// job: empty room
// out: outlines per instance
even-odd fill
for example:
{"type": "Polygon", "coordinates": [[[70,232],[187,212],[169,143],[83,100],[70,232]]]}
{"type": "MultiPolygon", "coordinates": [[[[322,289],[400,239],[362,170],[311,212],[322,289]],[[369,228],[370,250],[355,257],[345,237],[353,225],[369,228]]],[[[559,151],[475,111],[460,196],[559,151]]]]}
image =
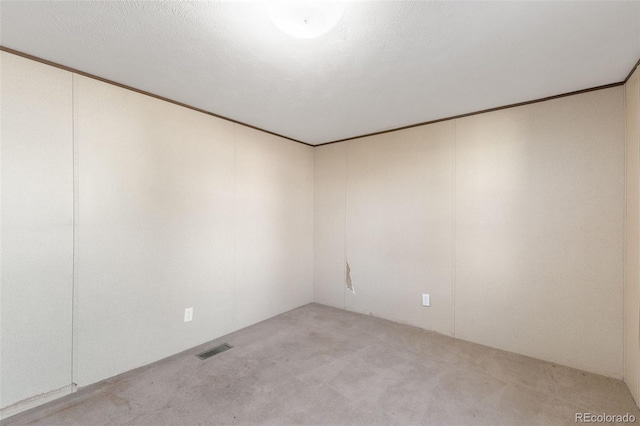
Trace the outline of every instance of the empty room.
{"type": "Polygon", "coordinates": [[[58,425],[543,425],[640,424],[640,1],[0,1],[0,421],[1,425],[58,425]]]}

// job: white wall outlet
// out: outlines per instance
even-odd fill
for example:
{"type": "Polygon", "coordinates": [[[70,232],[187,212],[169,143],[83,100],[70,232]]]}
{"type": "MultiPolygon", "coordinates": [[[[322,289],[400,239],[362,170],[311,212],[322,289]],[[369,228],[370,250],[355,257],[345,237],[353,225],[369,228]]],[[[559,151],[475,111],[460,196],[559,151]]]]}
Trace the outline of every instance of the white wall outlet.
{"type": "Polygon", "coordinates": [[[428,307],[430,306],[430,295],[428,294],[422,294],[422,305],[428,307]]]}
{"type": "Polygon", "coordinates": [[[191,307],[185,309],[184,318],[184,322],[187,322],[192,321],[193,317],[193,307],[191,307]]]}

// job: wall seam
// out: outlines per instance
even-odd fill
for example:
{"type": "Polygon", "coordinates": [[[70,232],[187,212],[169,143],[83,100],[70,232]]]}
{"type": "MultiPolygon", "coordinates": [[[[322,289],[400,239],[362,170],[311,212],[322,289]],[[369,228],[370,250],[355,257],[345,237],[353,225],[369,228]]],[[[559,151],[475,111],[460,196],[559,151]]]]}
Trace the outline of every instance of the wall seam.
{"type": "Polygon", "coordinates": [[[237,307],[237,252],[238,240],[237,236],[238,232],[237,219],[237,179],[238,181],[237,172],[238,169],[237,164],[237,125],[234,123],[233,130],[233,150],[234,154],[233,191],[233,256],[232,289],[233,287],[232,296],[232,330],[237,331],[237,315],[236,317],[237,307]]]}
{"type": "Polygon", "coordinates": [[[311,159],[312,171],[311,175],[312,181],[311,190],[312,188],[311,205],[311,216],[312,214],[311,223],[312,238],[311,247],[311,276],[312,280],[311,285],[311,301],[313,304],[316,300],[316,291],[315,250],[316,245],[315,242],[316,238],[315,223],[315,151],[311,148],[311,159]]]}
{"type": "MultiPolygon", "coordinates": [[[[640,368],[636,368],[636,395],[640,395],[640,368]]],[[[640,82],[635,86],[639,89],[635,92],[636,99],[640,100],[640,82]]],[[[637,123],[637,128],[640,129],[640,114],[636,114],[635,119],[637,123]]],[[[640,323],[640,312],[637,311],[635,316],[636,318],[636,323],[640,323]]],[[[640,165],[640,149],[638,155],[635,160],[636,161],[636,165],[640,165]]],[[[640,352],[640,347],[635,347],[636,353],[640,352]]],[[[633,142],[640,145],[640,141],[637,140],[633,142]]],[[[626,149],[626,133],[625,135],[625,151],[626,149]]],[[[640,217],[635,218],[640,222],[640,217]]],[[[624,363],[623,365],[623,377],[624,375],[624,363]]],[[[623,335],[623,346],[624,344],[624,333],[623,335]]],[[[624,326],[624,316],[623,318],[623,328],[624,326]]],[[[623,299],[623,310],[624,308],[624,301],[623,299]]],[[[637,69],[633,72],[637,72],[638,67],[637,69]]],[[[623,348],[623,355],[624,353],[624,346],[623,348]]],[[[626,89],[625,91],[625,97],[626,95],[626,89]]],[[[626,131],[626,125],[625,127],[625,133],[626,131]]],[[[640,338],[638,340],[640,343],[640,338]]],[[[626,113],[625,118],[626,120],[626,113]]],[[[626,167],[626,160],[625,165],[626,167]]],[[[626,103],[625,106],[626,109],[626,103]]]]}
{"type": "Polygon", "coordinates": [[[456,166],[457,158],[457,118],[453,122],[452,160],[452,256],[451,299],[451,335],[455,337],[456,335],[456,326],[455,322],[456,314],[456,176],[457,170],[456,166]]]}
{"type": "Polygon", "coordinates": [[[627,165],[628,149],[627,108],[627,87],[625,82],[623,93],[624,129],[625,148],[624,149],[624,199],[623,222],[623,307],[622,336],[623,380],[626,384],[627,375],[626,368],[626,345],[625,341],[626,331],[626,320],[625,309],[627,297],[627,245],[628,241],[627,234],[627,225],[628,197],[627,193],[628,187],[628,182],[627,175],[628,169],[627,165]]]}
{"type": "MultiPolygon", "coordinates": [[[[1,220],[2,215],[0,214],[0,308],[2,305],[2,261],[2,225],[1,227],[2,218],[1,220]]],[[[2,187],[2,149],[0,149],[0,192],[2,187]]],[[[0,377],[2,377],[2,361],[1,363],[2,346],[1,331],[0,334],[0,377]]],[[[2,79],[0,79],[0,115],[2,110],[2,79]]],[[[0,384],[0,413],[2,413],[2,387],[0,384]]],[[[6,55],[0,54],[0,74],[2,71],[2,58],[6,55]]],[[[1,148],[2,135],[1,128],[1,118],[0,120],[0,148],[1,148]]],[[[0,212],[2,211],[2,198],[0,195],[0,212]]],[[[0,322],[2,317],[0,313],[0,322]]]]}
{"type": "MultiPolygon", "coordinates": [[[[1,224],[2,220],[2,216],[0,213],[0,308],[2,305],[2,262],[2,228],[1,224]]],[[[0,377],[2,377],[2,337],[1,339],[2,334],[0,330],[0,377]]],[[[0,192],[2,187],[2,149],[0,149],[0,192]]],[[[0,115],[2,110],[2,80],[0,77],[0,115]]],[[[0,420],[2,417],[1,415],[2,411],[2,387],[0,383],[0,420]]],[[[0,73],[2,73],[2,63],[4,55],[0,53],[0,73]]],[[[2,137],[1,124],[1,114],[0,116],[0,148],[1,148],[2,137]]],[[[0,212],[2,212],[2,198],[0,195],[0,212]]],[[[2,317],[0,312],[0,323],[2,317]]]]}
{"type": "Polygon", "coordinates": [[[344,167],[344,222],[344,260],[343,265],[344,271],[343,275],[344,279],[344,282],[342,287],[343,291],[343,309],[347,309],[346,303],[347,293],[347,269],[348,257],[347,230],[348,198],[348,165],[349,143],[345,143],[344,167]]]}
{"type": "Polygon", "coordinates": [[[72,196],[73,198],[72,209],[72,296],[71,305],[72,303],[71,370],[71,380],[72,392],[76,390],[78,378],[77,368],[78,356],[78,309],[79,283],[78,279],[79,275],[79,264],[78,260],[79,240],[78,223],[79,215],[79,175],[78,170],[79,164],[76,115],[77,112],[76,73],[71,73],[72,121],[72,196]]]}

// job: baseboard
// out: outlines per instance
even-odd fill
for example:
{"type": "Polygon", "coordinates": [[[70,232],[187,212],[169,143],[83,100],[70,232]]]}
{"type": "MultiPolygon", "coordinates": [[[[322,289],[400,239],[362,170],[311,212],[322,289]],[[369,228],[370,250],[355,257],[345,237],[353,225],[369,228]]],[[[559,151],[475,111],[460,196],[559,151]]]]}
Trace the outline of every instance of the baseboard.
{"type": "Polygon", "coordinates": [[[61,388],[33,396],[8,406],[0,409],[0,421],[30,409],[70,394],[76,391],[76,387],[74,384],[70,384],[61,388]]]}

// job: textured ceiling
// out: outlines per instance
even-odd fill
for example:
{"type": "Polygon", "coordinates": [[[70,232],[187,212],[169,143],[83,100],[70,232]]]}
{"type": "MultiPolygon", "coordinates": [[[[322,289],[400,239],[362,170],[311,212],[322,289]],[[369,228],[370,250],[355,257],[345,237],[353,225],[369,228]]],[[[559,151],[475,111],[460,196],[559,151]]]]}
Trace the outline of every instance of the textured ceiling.
{"type": "Polygon", "coordinates": [[[640,1],[571,2],[394,2],[372,1],[348,2],[342,21],[330,33],[315,39],[296,39],[283,34],[269,21],[263,2],[171,2],[137,1],[23,2],[1,1],[0,6],[0,44],[4,46],[168,98],[295,139],[316,144],[621,81],[640,57],[640,1]]]}

